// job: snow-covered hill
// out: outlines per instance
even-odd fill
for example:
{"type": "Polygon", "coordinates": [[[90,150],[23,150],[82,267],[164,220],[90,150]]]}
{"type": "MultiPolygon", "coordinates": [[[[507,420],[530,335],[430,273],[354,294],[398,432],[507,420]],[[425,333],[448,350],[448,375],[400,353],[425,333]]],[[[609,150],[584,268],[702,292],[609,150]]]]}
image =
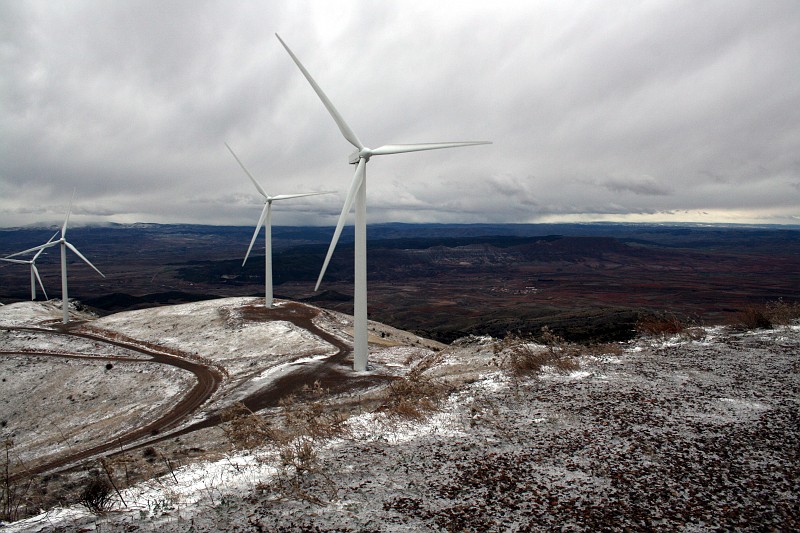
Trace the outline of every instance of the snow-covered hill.
{"type": "MultiPolygon", "coordinates": [[[[328,409],[346,404],[350,416],[335,435],[298,436],[288,442],[268,441],[252,450],[230,449],[216,459],[196,462],[123,490],[111,513],[98,518],[79,506],[60,508],[9,526],[8,531],[98,530],[107,531],[457,531],[605,530],[797,530],[800,524],[800,326],[740,333],[714,327],[671,338],[643,339],[578,356],[578,367],[547,367],[531,376],[514,376],[501,364],[506,354],[492,338],[463,339],[434,355],[413,342],[376,349],[376,373],[402,374],[418,360],[436,363],[424,374],[447,391],[435,413],[420,419],[403,419],[358,397],[319,398],[318,405],[328,409]],[[309,444],[303,470],[294,470],[300,449],[309,444]]],[[[298,348],[305,357],[330,352],[329,346],[288,325],[241,324],[238,313],[248,302],[223,301],[136,315],[131,312],[92,322],[92,328],[143,339],[149,344],[187,352],[232,369],[232,376],[252,375],[246,362],[258,348],[260,338],[273,364],[284,364],[298,348]],[[285,344],[271,338],[286,334],[285,344]]],[[[329,331],[346,339],[347,317],[329,314],[320,319],[329,331]]],[[[265,412],[267,419],[284,417],[291,406],[265,412]]]]}

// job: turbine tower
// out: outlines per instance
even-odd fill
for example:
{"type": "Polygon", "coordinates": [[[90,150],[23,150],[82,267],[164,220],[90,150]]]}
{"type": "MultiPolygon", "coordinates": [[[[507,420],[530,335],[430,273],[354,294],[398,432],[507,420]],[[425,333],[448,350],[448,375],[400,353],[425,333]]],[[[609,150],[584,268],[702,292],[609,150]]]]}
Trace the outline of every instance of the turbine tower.
{"type": "MultiPolygon", "coordinates": [[[[43,248],[38,250],[36,254],[29,260],[4,258],[0,258],[0,261],[4,261],[19,264],[28,264],[30,268],[31,284],[31,300],[36,301],[36,283],[37,281],[45,297],[45,300],[49,299],[48,297],[38,270],[35,263],[39,256],[43,253],[44,249],[43,248]]],[[[46,242],[49,243],[58,235],[58,231],[46,242]]]]}
{"type": "MultiPolygon", "coordinates": [[[[64,223],[60,231],[61,235],[60,239],[53,241],[52,239],[45,244],[7,256],[6,259],[16,256],[36,251],[40,251],[55,246],[60,246],[61,258],[62,301],[63,324],[69,323],[68,306],[68,291],[67,274],[66,251],[69,249],[88,265],[104,278],[106,277],[85,257],[80,252],[76,247],[66,240],[66,235],[68,223],[71,212],[71,206],[74,199],[74,192],[73,192],[64,223]]],[[[58,235],[57,231],[54,237],[58,235]]]]}
{"type": "Polygon", "coordinates": [[[265,231],[265,304],[266,308],[273,308],[273,303],[272,254],[271,235],[271,218],[272,202],[275,201],[315,195],[330,194],[329,192],[317,192],[290,194],[272,196],[268,195],[265,191],[244,165],[227,143],[224,144],[253,183],[258,191],[265,198],[265,204],[252,238],[242,265],[243,267],[248,258],[260,230],[263,224],[265,231]]]}
{"type": "Polygon", "coordinates": [[[357,149],[349,157],[349,163],[357,166],[324,263],[315,288],[318,289],[337,243],[347,216],[355,201],[355,253],[354,298],[354,371],[363,371],[367,370],[368,354],[367,288],[366,253],[366,165],[371,156],[393,154],[485,144],[492,144],[488,141],[453,142],[412,144],[388,144],[375,149],[368,148],[362,143],[300,61],[277,33],[276,36],[312,87],[336,123],[345,139],[357,149]]]}

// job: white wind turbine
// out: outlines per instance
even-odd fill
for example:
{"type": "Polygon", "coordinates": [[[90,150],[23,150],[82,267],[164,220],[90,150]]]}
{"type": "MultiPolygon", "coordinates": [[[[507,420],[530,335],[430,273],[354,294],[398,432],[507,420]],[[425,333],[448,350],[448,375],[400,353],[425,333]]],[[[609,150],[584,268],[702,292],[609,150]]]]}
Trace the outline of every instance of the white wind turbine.
{"type": "Polygon", "coordinates": [[[104,278],[106,277],[85,257],[79,252],[77,248],[66,240],[66,233],[69,219],[71,212],[71,206],[74,199],[74,191],[73,196],[70,202],[64,223],[60,231],[61,235],[60,239],[54,241],[52,240],[42,245],[7,256],[8,258],[56,246],[60,246],[61,258],[62,298],[62,303],[63,323],[67,324],[69,320],[68,311],[68,292],[67,273],[66,252],[67,248],[76,254],[82,260],[104,278]]]}
{"type": "Polygon", "coordinates": [[[354,370],[363,371],[367,369],[368,352],[366,245],[366,164],[372,155],[384,155],[485,144],[492,144],[488,141],[456,142],[413,144],[391,144],[372,149],[364,146],[313,78],[277,33],[276,36],[312,87],[336,123],[345,139],[357,149],[349,157],[349,163],[356,165],[355,175],[350,187],[320,274],[315,289],[318,289],[337,243],[347,216],[355,200],[355,264],[354,287],[354,370]]]}
{"type": "Polygon", "coordinates": [[[275,201],[315,195],[330,194],[329,192],[317,192],[290,194],[286,194],[273,196],[268,195],[265,191],[244,165],[227,143],[224,144],[253,183],[258,191],[265,198],[265,204],[252,238],[242,265],[243,267],[247,260],[262,226],[263,225],[265,229],[265,306],[270,309],[273,305],[272,253],[271,238],[271,228],[272,202],[275,201]]]}
{"type": "MultiPolygon", "coordinates": [[[[36,282],[38,281],[40,287],[47,301],[48,297],[39,273],[35,263],[39,256],[44,252],[44,248],[40,248],[31,259],[26,260],[20,259],[0,258],[0,261],[3,261],[20,264],[28,264],[30,268],[31,284],[31,300],[36,301],[36,282]]],[[[45,243],[48,244],[58,235],[58,231],[45,243]]]]}

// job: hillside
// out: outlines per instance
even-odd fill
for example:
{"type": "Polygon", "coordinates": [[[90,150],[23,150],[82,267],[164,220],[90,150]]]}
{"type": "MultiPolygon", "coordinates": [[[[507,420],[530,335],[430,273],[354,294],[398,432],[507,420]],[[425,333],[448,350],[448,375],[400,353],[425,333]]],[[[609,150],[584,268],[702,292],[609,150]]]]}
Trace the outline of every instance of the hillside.
{"type": "MultiPolygon", "coordinates": [[[[691,329],[672,337],[637,338],[631,342],[581,347],[553,339],[548,346],[471,336],[438,351],[427,350],[406,334],[373,324],[375,363],[369,382],[346,379],[357,391],[311,385],[296,399],[262,410],[257,418],[241,410],[228,414],[226,423],[140,447],[114,461],[116,480],[124,486],[122,472],[149,458],[155,478],[125,487],[108,502],[113,511],[98,518],[79,505],[61,507],[7,527],[8,531],[255,531],[526,531],[534,529],[791,530],[799,528],[800,504],[800,326],[781,326],[770,330],[738,331],[720,327],[691,329]],[[526,374],[513,373],[510,361],[531,356],[543,365],[526,374]],[[392,336],[405,336],[406,341],[387,347],[392,336]],[[386,387],[379,376],[394,376],[386,387]]],[[[247,395],[248,383],[273,376],[289,361],[303,363],[335,352],[318,336],[253,314],[251,299],[230,299],[115,315],[90,322],[92,331],[114,332],[147,345],[185,353],[229,372],[210,401],[228,404],[247,395]],[[265,364],[248,355],[263,349],[265,364]]],[[[320,329],[347,343],[347,316],[321,312],[320,329]]],[[[16,305],[0,309],[4,325],[17,315],[16,305]]],[[[42,320],[26,303],[26,320],[42,320]]],[[[69,351],[93,351],[93,347],[70,345],[69,351]]]]}

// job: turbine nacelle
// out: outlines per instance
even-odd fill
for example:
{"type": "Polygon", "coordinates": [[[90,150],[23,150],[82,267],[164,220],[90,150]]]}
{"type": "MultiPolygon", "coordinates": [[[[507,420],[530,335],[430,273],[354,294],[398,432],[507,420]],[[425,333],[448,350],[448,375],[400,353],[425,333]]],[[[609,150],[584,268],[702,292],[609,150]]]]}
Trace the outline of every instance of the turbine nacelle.
{"type": "Polygon", "coordinates": [[[371,150],[365,147],[365,148],[361,150],[357,150],[350,154],[349,159],[349,164],[357,165],[360,159],[364,158],[367,162],[372,154],[371,150]]]}

